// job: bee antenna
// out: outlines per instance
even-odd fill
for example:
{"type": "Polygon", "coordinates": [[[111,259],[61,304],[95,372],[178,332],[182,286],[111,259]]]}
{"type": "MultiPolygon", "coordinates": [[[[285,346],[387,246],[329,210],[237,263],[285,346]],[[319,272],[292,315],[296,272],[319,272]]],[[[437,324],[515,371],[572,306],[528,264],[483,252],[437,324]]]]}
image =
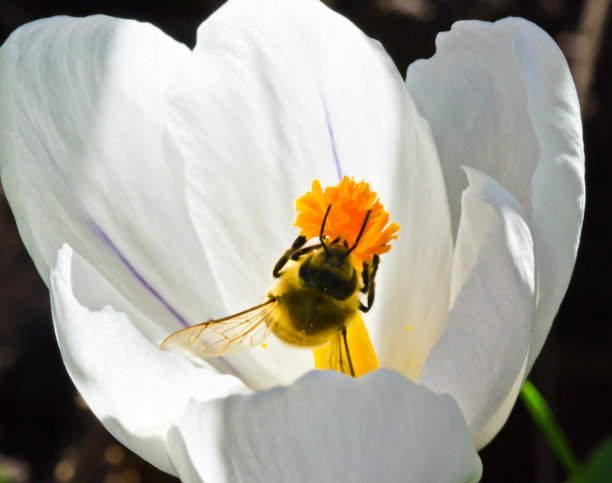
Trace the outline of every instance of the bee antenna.
{"type": "Polygon", "coordinates": [[[328,216],[331,208],[331,204],[329,204],[325,213],[321,227],[319,238],[320,241],[326,255],[326,258],[329,259],[329,251],[327,246],[324,241],[324,230],[327,219],[328,216]]]}
{"type": "Polygon", "coordinates": [[[358,235],[353,246],[349,249],[347,251],[341,258],[340,261],[341,261],[345,258],[355,249],[359,242],[363,234],[372,210],[368,210],[366,214],[365,218],[358,235]]]}

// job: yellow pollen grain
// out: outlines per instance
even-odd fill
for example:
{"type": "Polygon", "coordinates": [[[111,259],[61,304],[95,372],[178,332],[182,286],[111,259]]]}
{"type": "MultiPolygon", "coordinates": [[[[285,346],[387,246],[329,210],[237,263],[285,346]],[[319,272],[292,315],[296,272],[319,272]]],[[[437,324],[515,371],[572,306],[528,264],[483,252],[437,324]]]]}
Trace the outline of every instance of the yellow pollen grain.
{"type": "Polygon", "coordinates": [[[405,327],[406,332],[407,331],[411,331],[412,330],[412,326],[408,325],[405,327]]]}
{"type": "Polygon", "coordinates": [[[409,365],[413,366],[413,365],[417,364],[416,363],[415,359],[410,359],[409,361],[409,365]]]}
{"type": "Polygon", "coordinates": [[[262,348],[264,349],[268,347],[268,344],[266,343],[262,343],[261,345],[261,349],[262,348]]]}

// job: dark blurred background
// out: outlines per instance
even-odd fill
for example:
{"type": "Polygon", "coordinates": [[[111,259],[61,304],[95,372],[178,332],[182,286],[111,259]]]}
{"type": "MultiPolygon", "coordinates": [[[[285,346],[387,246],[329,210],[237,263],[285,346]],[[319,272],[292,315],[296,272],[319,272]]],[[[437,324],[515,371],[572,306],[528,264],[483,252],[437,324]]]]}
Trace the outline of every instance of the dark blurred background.
{"type": "MultiPolygon", "coordinates": [[[[612,38],[608,20],[609,0],[363,0],[330,0],[326,3],[351,20],[370,36],[381,41],[403,74],[412,60],[433,56],[436,32],[448,30],[455,21],[463,19],[494,20],[508,16],[523,16],[545,29],[563,49],[573,72],[582,106],[586,154],[587,207],[581,245],[572,282],[543,351],[529,377],[546,397],[581,461],[612,432],[612,325],[610,321],[611,258],[606,250],[612,246],[612,183],[609,150],[612,121],[612,38]]],[[[50,318],[48,294],[20,240],[8,205],[0,188],[0,481],[35,481],[128,483],[177,481],[147,464],[115,441],[88,410],[65,372],[57,347],[50,318]]],[[[187,45],[194,46],[197,25],[223,2],[219,0],[140,0],[136,1],[56,0],[0,0],[0,44],[19,25],[38,18],[61,14],[80,16],[99,13],[151,22],[187,45]]],[[[519,401],[505,427],[491,444],[481,452],[485,482],[556,482],[568,479],[519,401]]]]}

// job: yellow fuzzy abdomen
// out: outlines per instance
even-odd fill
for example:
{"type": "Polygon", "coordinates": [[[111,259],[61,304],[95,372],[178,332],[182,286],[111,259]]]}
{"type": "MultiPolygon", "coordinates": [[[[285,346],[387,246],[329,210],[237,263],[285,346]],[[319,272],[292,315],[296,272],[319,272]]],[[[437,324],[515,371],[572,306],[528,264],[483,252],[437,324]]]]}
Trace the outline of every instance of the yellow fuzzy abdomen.
{"type": "Polygon", "coordinates": [[[291,345],[306,347],[317,347],[328,343],[335,337],[342,328],[349,325],[359,306],[358,291],[347,299],[342,301],[335,298],[316,288],[305,287],[301,282],[298,274],[299,264],[295,262],[282,273],[278,284],[271,290],[271,294],[277,299],[278,305],[274,315],[274,319],[269,325],[270,330],[283,341],[291,345]]]}

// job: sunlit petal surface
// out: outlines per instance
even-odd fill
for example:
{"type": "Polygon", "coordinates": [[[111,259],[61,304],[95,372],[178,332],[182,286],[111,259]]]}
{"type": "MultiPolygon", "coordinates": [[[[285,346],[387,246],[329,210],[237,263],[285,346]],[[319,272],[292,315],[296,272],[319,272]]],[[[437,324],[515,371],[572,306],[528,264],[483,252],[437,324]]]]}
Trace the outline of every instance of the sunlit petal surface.
{"type": "Polygon", "coordinates": [[[458,402],[474,436],[503,402],[520,370],[529,346],[535,307],[535,269],[533,243],[524,212],[514,197],[488,176],[476,170],[465,168],[471,185],[462,195],[462,211],[453,266],[452,299],[445,330],[427,360],[419,381],[437,391],[450,393],[458,402]]]}
{"type": "Polygon", "coordinates": [[[448,207],[436,151],[428,127],[420,118],[400,76],[386,52],[348,21],[316,1],[295,2],[237,0],[226,4],[199,28],[197,46],[167,95],[168,130],[184,164],[184,179],[189,209],[209,259],[218,273],[226,306],[241,310],[259,302],[270,281],[270,268],[296,236],[294,199],[309,189],[313,178],[319,178],[324,186],[337,184],[343,174],[368,181],[403,232],[380,270],[378,300],[367,323],[382,364],[416,375],[408,359],[423,360],[442,330],[447,306],[452,252],[448,207]],[[408,323],[415,328],[410,335],[404,329],[408,323]]]}
{"type": "Polygon", "coordinates": [[[164,92],[178,65],[190,51],[151,25],[101,16],[84,19],[57,17],[28,24],[11,35],[0,53],[2,99],[0,141],[3,187],[14,211],[20,232],[46,284],[58,249],[67,241],[155,323],[167,330],[174,330],[200,317],[202,301],[215,298],[216,286],[181,197],[174,188],[168,163],[163,154],[162,134],[164,130],[161,113],[164,92]]]}
{"type": "MultiPolygon", "coordinates": [[[[575,261],[584,212],[584,156],[580,113],[575,88],[565,59],[554,41],[540,28],[522,19],[507,19],[494,23],[469,21],[456,23],[450,32],[438,35],[436,56],[416,62],[408,68],[407,84],[421,113],[430,123],[438,148],[450,202],[455,237],[461,213],[459,199],[468,182],[460,165],[474,167],[491,176],[516,197],[525,211],[535,247],[537,274],[537,305],[526,369],[518,377],[522,380],[528,373],[542,346],[568,285],[575,261]]],[[[517,394],[516,389],[496,418],[497,431],[505,421],[517,394]]]]}
{"type": "Polygon", "coordinates": [[[190,405],[177,427],[170,431],[171,458],[184,481],[231,482],[266,481],[340,481],[363,482],[379,481],[460,482],[478,481],[482,470],[481,463],[475,451],[462,416],[455,402],[448,395],[438,395],[392,371],[380,370],[355,379],[330,371],[310,373],[291,386],[260,392],[253,396],[227,398],[204,404],[194,403],[190,405]]]}
{"type": "Polygon", "coordinates": [[[78,389],[91,409],[113,435],[129,448],[159,468],[173,474],[177,473],[168,458],[166,446],[166,433],[171,424],[182,415],[190,401],[206,401],[237,392],[247,392],[246,387],[237,379],[231,376],[221,376],[211,368],[196,368],[178,353],[161,351],[147,340],[134,326],[140,325],[142,315],[126,302],[87,262],[66,245],[58,253],[58,263],[51,275],[51,294],[53,317],[61,353],[69,373],[78,389]],[[75,297],[75,286],[85,292],[96,291],[103,299],[123,305],[127,313],[118,312],[110,306],[91,311],[75,297]]]}

